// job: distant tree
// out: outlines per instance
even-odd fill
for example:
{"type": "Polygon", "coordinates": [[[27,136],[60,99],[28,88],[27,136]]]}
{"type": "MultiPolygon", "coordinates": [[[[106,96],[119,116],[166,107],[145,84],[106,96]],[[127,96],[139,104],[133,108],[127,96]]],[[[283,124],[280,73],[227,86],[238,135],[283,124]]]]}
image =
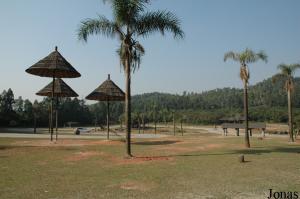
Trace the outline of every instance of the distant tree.
{"type": "Polygon", "coordinates": [[[280,73],[272,77],[274,82],[278,80],[280,77],[285,79],[285,83],[284,87],[287,93],[288,105],[288,121],[289,129],[290,141],[293,142],[294,142],[293,131],[293,120],[292,101],[292,93],[294,89],[294,77],[293,77],[296,70],[300,68],[300,64],[291,64],[289,65],[285,64],[281,64],[277,66],[280,71],[280,73]]]}
{"type": "Polygon", "coordinates": [[[28,126],[28,124],[32,124],[34,117],[33,106],[31,102],[27,99],[24,102],[24,112],[23,117],[25,118],[23,118],[27,124],[28,126]]]}
{"type": "Polygon", "coordinates": [[[227,61],[228,59],[232,59],[232,60],[240,63],[240,77],[243,82],[244,86],[244,105],[245,125],[245,144],[247,148],[250,148],[250,143],[248,129],[248,83],[250,76],[249,70],[248,68],[248,64],[256,62],[260,60],[267,62],[267,56],[262,50],[258,53],[253,52],[252,50],[247,48],[246,50],[240,53],[232,52],[232,51],[225,53],[224,57],[224,61],[227,61]]]}
{"type": "Polygon", "coordinates": [[[21,115],[23,111],[24,107],[24,101],[20,95],[17,100],[16,98],[15,101],[15,102],[13,106],[14,111],[18,114],[21,115]]]}
{"type": "Polygon", "coordinates": [[[0,123],[3,125],[7,125],[11,122],[15,125],[16,125],[17,115],[13,108],[15,103],[13,91],[10,88],[6,91],[5,89],[2,93],[0,99],[0,107],[1,119],[0,123]]]}

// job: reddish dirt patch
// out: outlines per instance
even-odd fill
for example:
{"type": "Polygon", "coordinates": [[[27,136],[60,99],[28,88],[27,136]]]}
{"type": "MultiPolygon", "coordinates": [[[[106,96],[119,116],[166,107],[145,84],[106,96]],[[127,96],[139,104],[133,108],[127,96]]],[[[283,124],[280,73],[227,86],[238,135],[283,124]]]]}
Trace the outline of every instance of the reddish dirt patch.
{"type": "Polygon", "coordinates": [[[123,158],[111,156],[111,157],[108,158],[114,163],[118,165],[135,164],[140,164],[153,162],[166,161],[170,161],[175,159],[172,157],[163,156],[143,157],[139,157],[123,158]]]}
{"type": "MultiPolygon", "coordinates": [[[[220,148],[224,146],[223,144],[201,144],[201,146],[197,146],[185,145],[183,145],[188,143],[184,142],[182,143],[184,144],[180,144],[168,146],[164,146],[159,148],[155,148],[155,150],[159,150],[166,151],[169,153],[175,154],[178,153],[191,152],[200,151],[204,151],[212,149],[220,148]]],[[[200,145],[200,143],[197,144],[200,145]]],[[[190,144],[189,142],[188,144],[190,144]]]]}
{"type": "Polygon", "coordinates": [[[103,154],[102,152],[91,151],[87,151],[85,152],[79,152],[72,155],[66,158],[66,161],[70,161],[71,162],[84,160],[94,156],[104,155],[103,154]]]}

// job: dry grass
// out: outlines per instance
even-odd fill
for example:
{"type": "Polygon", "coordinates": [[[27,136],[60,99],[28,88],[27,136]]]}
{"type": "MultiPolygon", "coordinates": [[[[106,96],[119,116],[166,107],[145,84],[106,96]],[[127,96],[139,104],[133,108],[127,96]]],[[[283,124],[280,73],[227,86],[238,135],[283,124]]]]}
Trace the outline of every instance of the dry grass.
{"type": "Polygon", "coordinates": [[[60,140],[55,144],[43,139],[13,139],[5,138],[0,139],[0,198],[21,198],[28,199],[37,198],[41,199],[46,198],[68,199],[75,198],[147,198],[151,199],[168,198],[265,198],[269,188],[281,191],[300,191],[300,140],[292,144],[287,142],[288,137],[269,137],[265,139],[251,138],[252,150],[245,149],[243,143],[243,137],[224,136],[203,133],[201,134],[192,132],[185,135],[158,139],[134,139],[132,147],[135,158],[125,158],[125,146],[123,141],[85,140],[60,140]],[[241,153],[245,155],[246,163],[238,163],[238,157],[241,153]]]}

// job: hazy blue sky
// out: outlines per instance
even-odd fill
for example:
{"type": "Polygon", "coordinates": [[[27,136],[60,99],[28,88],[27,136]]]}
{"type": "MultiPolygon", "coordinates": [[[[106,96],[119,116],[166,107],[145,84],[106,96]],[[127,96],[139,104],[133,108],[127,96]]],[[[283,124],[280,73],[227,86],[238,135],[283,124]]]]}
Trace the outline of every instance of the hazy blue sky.
{"type": "MultiPolygon", "coordinates": [[[[260,62],[250,66],[251,74],[250,85],[255,83],[271,76],[277,72],[276,66],[281,62],[289,63],[300,62],[300,0],[153,0],[148,9],[153,10],[168,10],[174,12],[181,20],[183,29],[186,35],[184,40],[180,41],[173,40],[171,35],[163,36],[156,34],[141,42],[146,50],[141,67],[133,76],[132,93],[137,94],[156,91],[180,94],[184,91],[200,92],[206,90],[224,87],[241,87],[241,82],[238,76],[239,72],[239,64],[231,62],[223,63],[223,54],[228,50],[240,51],[248,47],[254,50],[265,50],[269,57],[269,61],[267,64],[260,62]]],[[[44,78],[26,74],[24,70],[53,51],[56,44],[64,57],[82,74],[82,78],[64,79],[81,97],[85,97],[103,81],[107,78],[109,72],[113,80],[123,89],[125,81],[123,72],[120,68],[118,58],[115,52],[119,41],[100,36],[91,37],[87,44],[78,41],[76,34],[80,21],[86,18],[95,18],[99,13],[111,18],[110,6],[102,3],[102,0],[0,0],[0,90],[12,88],[16,96],[32,99],[42,99],[34,95],[36,92],[50,82],[51,78],[44,78]]]]}

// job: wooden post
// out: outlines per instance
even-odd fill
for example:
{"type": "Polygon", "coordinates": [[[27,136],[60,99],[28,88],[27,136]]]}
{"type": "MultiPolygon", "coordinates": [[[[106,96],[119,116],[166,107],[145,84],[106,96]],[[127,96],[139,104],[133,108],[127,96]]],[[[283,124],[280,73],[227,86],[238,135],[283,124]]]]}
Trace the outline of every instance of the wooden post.
{"type": "Polygon", "coordinates": [[[236,128],[236,136],[239,136],[239,128],[236,128]]]}
{"type": "Polygon", "coordinates": [[[265,129],[263,127],[262,132],[262,136],[264,139],[265,135],[265,129]]]}
{"type": "Polygon", "coordinates": [[[252,135],[252,129],[249,129],[249,133],[251,137],[252,135]]]}
{"type": "Polygon", "coordinates": [[[240,155],[238,158],[240,163],[244,163],[245,161],[244,155],[240,155]]]}

